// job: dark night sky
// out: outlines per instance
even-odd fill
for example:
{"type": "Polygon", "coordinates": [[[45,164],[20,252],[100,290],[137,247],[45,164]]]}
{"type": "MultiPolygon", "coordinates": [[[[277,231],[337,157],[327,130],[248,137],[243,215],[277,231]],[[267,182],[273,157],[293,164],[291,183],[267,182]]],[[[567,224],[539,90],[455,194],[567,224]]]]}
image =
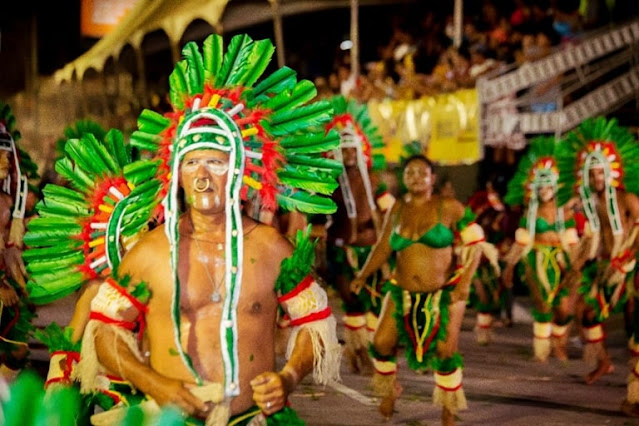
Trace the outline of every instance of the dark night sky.
{"type": "Polygon", "coordinates": [[[30,66],[32,22],[37,22],[37,33],[39,74],[48,75],[89,48],[96,40],[81,37],[79,25],[80,14],[79,10],[80,0],[50,1],[38,0],[32,1],[16,0],[2,0],[0,8],[0,28],[1,32],[0,61],[3,65],[0,69],[0,96],[11,94],[24,88],[25,82],[25,75],[30,66]]]}
{"type": "MultiPolygon", "coordinates": [[[[47,1],[41,0],[0,0],[0,29],[1,33],[0,64],[9,64],[0,68],[0,99],[25,89],[30,68],[32,22],[37,22],[38,58],[38,70],[40,75],[49,75],[90,48],[98,39],[80,36],[80,0],[47,1]]],[[[325,71],[331,64],[338,44],[348,33],[350,18],[348,7],[334,10],[283,18],[286,54],[303,61],[310,73],[325,71]]],[[[376,41],[361,46],[361,57],[374,59],[376,55],[376,45],[390,35],[390,14],[403,12],[402,5],[387,6],[369,6],[360,8],[360,25],[361,37],[376,41]]],[[[267,37],[274,39],[272,21],[245,30],[255,39],[267,37]]],[[[314,77],[308,74],[305,78],[314,77]]]]}

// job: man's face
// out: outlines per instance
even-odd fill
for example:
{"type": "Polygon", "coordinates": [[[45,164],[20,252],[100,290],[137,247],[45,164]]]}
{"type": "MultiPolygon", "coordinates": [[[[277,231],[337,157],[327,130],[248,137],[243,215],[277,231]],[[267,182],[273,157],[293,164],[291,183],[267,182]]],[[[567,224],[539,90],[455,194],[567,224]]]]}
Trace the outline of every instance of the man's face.
{"type": "Polygon", "coordinates": [[[185,193],[185,200],[190,207],[203,213],[219,213],[224,212],[225,202],[225,189],[228,177],[229,161],[228,154],[217,150],[208,149],[192,151],[184,156],[180,166],[180,181],[185,193]]]}
{"type": "Polygon", "coordinates": [[[9,152],[7,151],[2,150],[1,152],[0,150],[0,180],[7,178],[10,169],[9,152]]]}
{"type": "Polygon", "coordinates": [[[430,167],[423,161],[415,160],[407,164],[404,170],[403,179],[405,185],[409,192],[414,193],[430,192],[434,186],[435,176],[430,167]]]}
{"type": "Polygon", "coordinates": [[[605,175],[603,167],[594,167],[589,170],[589,180],[590,188],[596,192],[600,193],[604,191],[606,186],[605,175]]]}
{"type": "Polygon", "coordinates": [[[342,148],[342,153],[343,163],[345,167],[352,167],[357,165],[357,152],[356,148],[351,147],[349,148],[342,148]]]}

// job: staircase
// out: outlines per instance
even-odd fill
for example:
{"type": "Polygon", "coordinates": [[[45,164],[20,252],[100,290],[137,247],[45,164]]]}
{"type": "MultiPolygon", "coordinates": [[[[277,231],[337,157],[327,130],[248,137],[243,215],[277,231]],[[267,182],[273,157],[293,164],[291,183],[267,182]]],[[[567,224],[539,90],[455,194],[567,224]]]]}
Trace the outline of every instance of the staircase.
{"type": "Polygon", "coordinates": [[[560,48],[542,59],[482,77],[477,82],[482,124],[480,128],[503,132],[520,132],[528,135],[553,133],[559,135],[575,127],[587,118],[599,115],[606,115],[636,99],[639,103],[639,18],[610,30],[599,31],[582,36],[578,43],[560,48]],[[540,113],[530,112],[529,106],[533,98],[526,90],[557,75],[561,77],[561,93],[556,100],[558,107],[556,111],[540,113]],[[507,116],[492,114],[486,106],[513,93],[517,94],[516,99],[517,111],[507,116]]]}

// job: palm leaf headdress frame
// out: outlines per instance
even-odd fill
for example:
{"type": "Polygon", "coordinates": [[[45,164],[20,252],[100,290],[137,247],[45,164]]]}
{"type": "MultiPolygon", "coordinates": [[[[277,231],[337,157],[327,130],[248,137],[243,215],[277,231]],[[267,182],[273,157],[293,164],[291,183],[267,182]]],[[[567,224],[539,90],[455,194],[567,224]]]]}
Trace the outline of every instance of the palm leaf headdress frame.
{"type": "MultiPolygon", "coordinates": [[[[338,95],[330,99],[335,115],[333,119],[327,126],[327,130],[338,129],[340,137],[340,148],[334,150],[332,154],[339,162],[343,162],[341,148],[356,148],[357,166],[362,176],[369,206],[374,212],[377,208],[370,183],[369,172],[373,170],[382,170],[385,165],[384,155],[377,151],[385,146],[382,136],[371,120],[367,105],[359,103],[353,99],[347,100],[344,96],[338,95]]],[[[347,176],[344,172],[339,178],[340,186],[344,199],[348,217],[352,219],[357,218],[357,211],[353,193],[347,176]]]]}
{"type": "MultiPolygon", "coordinates": [[[[534,238],[538,207],[539,203],[538,190],[543,186],[551,185],[556,195],[558,191],[559,171],[555,157],[557,143],[554,137],[539,136],[532,140],[527,152],[521,159],[513,178],[509,181],[506,195],[504,201],[510,205],[525,205],[527,209],[526,223],[529,234],[534,238]]],[[[557,229],[561,231],[564,227],[563,209],[557,208],[557,229]]]]}
{"type": "Polygon", "coordinates": [[[23,255],[29,274],[28,288],[31,301],[36,304],[50,303],[75,291],[89,280],[116,274],[121,258],[128,249],[147,228],[157,205],[157,194],[160,188],[159,182],[154,178],[158,164],[151,161],[133,161],[131,149],[125,142],[122,133],[114,129],[105,134],[103,128],[95,133],[73,134],[74,138],[64,141],[64,155],[56,161],[55,168],[59,175],[69,183],[68,187],[49,183],[43,190],[43,198],[36,206],[38,216],[29,222],[24,241],[28,248],[23,255]]]}
{"type": "Polygon", "coordinates": [[[177,347],[182,359],[197,381],[202,381],[188,355],[183,351],[180,341],[178,254],[178,185],[179,165],[185,154],[197,149],[220,150],[229,153],[229,175],[226,186],[225,286],[226,292],[220,329],[222,353],[225,369],[225,391],[228,396],[239,395],[236,312],[242,278],[243,239],[241,201],[250,199],[273,211],[278,205],[286,209],[310,213],[330,214],[337,208],[328,197],[337,186],[336,179],[343,167],[338,162],[325,158],[324,153],[339,146],[339,135],[335,132],[325,133],[324,125],[332,116],[332,106],[324,101],[309,103],[316,95],[316,89],[310,81],[298,81],[293,70],[283,67],[258,83],[269,63],[275,48],[269,40],[254,41],[246,35],[238,35],[231,40],[225,53],[220,35],[211,35],[204,41],[202,53],[195,43],[188,43],[182,50],[184,59],[178,63],[170,77],[170,97],[174,111],[163,116],[146,109],[138,120],[139,129],[132,136],[132,145],[153,152],[160,163],[158,178],[163,184],[162,192],[166,234],[171,246],[171,260],[174,288],[172,310],[177,347]]]}
{"type": "Polygon", "coordinates": [[[566,135],[557,152],[558,165],[560,169],[560,180],[559,203],[563,204],[576,194],[580,195],[591,230],[598,231],[601,227],[595,207],[595,202],[590,185],[589,169],[598,167],[603,169],[605,178],[605,194],[609,220],[614,235],[619,236],[623,231],[616,193],[617,189],[639,194],[639,144],[628,130],[618,125],[617,120],[599,117],[587,120],[566,135]]]}

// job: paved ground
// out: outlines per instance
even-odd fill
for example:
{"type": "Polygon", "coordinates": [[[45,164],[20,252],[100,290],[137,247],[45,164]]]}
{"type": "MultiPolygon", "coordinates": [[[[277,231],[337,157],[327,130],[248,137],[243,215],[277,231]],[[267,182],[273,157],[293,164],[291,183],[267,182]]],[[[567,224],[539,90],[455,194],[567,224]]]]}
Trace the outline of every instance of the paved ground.
{"type": "MultiPolygon", "coordinates": [[[[616,370],[593,385],[586,385],[582,378],[590,369],[580,358],[581,354],[578,339],[571,341],[569,362],[564,364],[552,358],[546,365],[532,362],[532,321],[525,308],[527,299],[518,300],[515,310],[515,324],[510,328],[498,328],[494,330],[494,342],[487,346],[478,346],[473,332],[475,312],[467,311],[461,333],[460,348],[465,360],[464,383],[469,409],[459,413],[458,423],[470,425],[639,425],[639,419],[631,419],[622,415],[618,408],[626,393],[625,380],[628,372],[624,333],[621,327],[622,318],[616,316],[611,319],[608,332],[609,347],[616,370]]],[[[343,362],[342,371],[342,383],[339,387],[320,389],[306,380],[290,400],[309,425],[435,425],[440,423],[440,410],[432,404],[433,374],[418,375],[407,368],[405,359],[401,358],[399,369],[399,378],[404,390],[396,406],[396,413],[389,422],[383,422],[377,411],[376,402],[368,385],[369,378],[350,374],[343,362]]]]}
{"type": "MultiPolygon", "coordinates": [[[[532,324],[526,308],[527,299],[517,299],[515,310],[515,324],[510,328],[495,328],[494,342],[487,346],[479,346],[474,339],[474,311],[467,311],[461,332],[460,348],[465,360],[464,383],[469,409],[459,413],[459,425],[639,425],[639,419],[625,418],[618,409],[625,396],[625,379],[628,373],[625,339],[620,316],[612,317],[608,327],[608,343],[616,370],[593,385],[585,385],[582,378],[590,369],[580,358],[581,352],[576,339],[571,342],[569,363],[563,364],[554,359],[544,365],[532,362],[532,324]]],[[[310,426],[339,425],[405,425],[418,426],[439,424],[440,411],[432,403],[433,378],[431,374],[418,375],[407,369],[405,360],[400,358],[399,376],[404,392],[396,405],[396,413],[389,422],[383,422],[377,411],[376,402],[368,385],[370,378],[350,374],[342,364],[342,383],[337,386],[324,388],[313,385],[307,378],[291,397],[291,403],[310,426]]],[[[40,311],[40,323],[57,317],[61,323],[68,319],[72,300],[53,307],[46,307],[40,311]]],[[[45,351],[34,351],[35,358],[48,358],[45,351]]],[[[338,331],[341,335],[343,327],[340,320],[338,331]]],[[[332,299],[332,305],[337,306],[336,300],[332,299]]]]}

